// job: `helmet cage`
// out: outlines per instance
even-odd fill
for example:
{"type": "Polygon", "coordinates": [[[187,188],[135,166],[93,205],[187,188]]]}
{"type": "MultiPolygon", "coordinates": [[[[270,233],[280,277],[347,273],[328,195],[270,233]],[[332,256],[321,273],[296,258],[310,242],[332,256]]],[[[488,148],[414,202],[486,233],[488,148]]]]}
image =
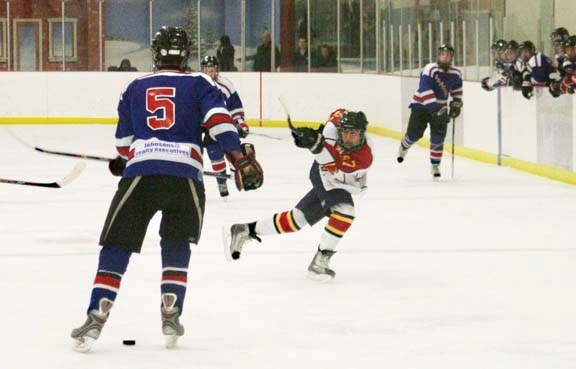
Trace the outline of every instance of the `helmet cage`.
{"type": "Polygon", "coordinates": [[[368,123],[363,112],[359,111],[360,112],[345,111],[337,126],[337,144],[346,152],[353,152],[359,150],[366,142],[366,138],[365,133],[368,123]],[[344,142],[343,138],[343,134],[350,131],[358,132],[360,136],[359,142],[353,144],[344,142]]]}

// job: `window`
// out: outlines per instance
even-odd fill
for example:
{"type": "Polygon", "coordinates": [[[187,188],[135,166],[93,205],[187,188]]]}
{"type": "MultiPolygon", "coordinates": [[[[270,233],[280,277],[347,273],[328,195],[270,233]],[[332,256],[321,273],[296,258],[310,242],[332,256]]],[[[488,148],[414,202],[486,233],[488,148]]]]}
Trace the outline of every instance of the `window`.
{"type": "Polygon", "coordinates": [[[63,45],[64,45],[65,61],[68,62],[74,62],[78,60],[77,51],[77,19],[68,18],[64,18],[64,22],[62,22],[62,18],[53,18],[48,19],[49,25],[49,62],[62,62],[63,45]],[[62,30],[62,26],[64,26],[64,42],[63,44],[62,30]]]}
{"type": "Polygon", "coordinates": [[[6,62],[7,60],[7,31],[6,27],[7,23],[5,18],[0,18],[0,62],[6,62]]]}

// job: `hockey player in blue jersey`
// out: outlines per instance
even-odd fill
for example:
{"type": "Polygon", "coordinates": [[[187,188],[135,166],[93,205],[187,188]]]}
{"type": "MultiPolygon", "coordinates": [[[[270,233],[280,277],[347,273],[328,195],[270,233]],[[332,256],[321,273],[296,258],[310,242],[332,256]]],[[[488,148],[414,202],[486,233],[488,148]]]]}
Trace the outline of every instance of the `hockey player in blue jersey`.
{"type": "MultiPolygon", "coordinates": [[[[227,107],[234,121],[240,137],[245,139],[249,132],[249,128],[245,121],[243,105],[239,95],[231,81],[219,74],[219,63],[217,58],[213,56],[205,56],[201,62],[201,66],[202,72],[210,76],[216,85],[224,95],[227,107]]],[[[204,142],[214,172],[222,174],[226,174],[226,165],[225,156],[219,144],[212,139],[209,135],[205,135],[204,142]]],[[[226,177],[217,177],[217,180],[220,196],[224,198],[230,194],[226,182],[226,177]]]]}
{"type": "Polygon", "coordinates": [[[564,77],[565,74],[563,69],[563,65],[566,58],[565,54],[564,43],[568,40],[569,32],[563,27],[559,27],[554,30],[550,35],[550,39],[555,53],[554,58],[555,65],[558,70],[560,77],[564,77]]]}
{"type": "Polygon", "coordinates": [[[162,27],[153,39],[152,50],[155,73],[135,79],[122,92],[118,106],[119,119],[115,134],[117,150],[127,163],[112,202],[100,238],[101,248],[96,276],[94,280],[85,323],[71,332],[76,351],[87,352],[99,336],[115,300],[132,253],[139,253],[149,223],[156,212],[161,211],[160,242],[162,263],[160,308],[163,334],[168,348],[174,347],[179,337],[185,333],[179,319],[183,310],[190,256],[190,243],[197,244],[200,238],[205,205],[201,150],[203,129],[219,144],[234,168],[237,187],[241,190],[252,190],[262,186],[263,172],[254,155],[253,147],[240,144],[238,132],[226,107],[223,96],[212,80],[202,73],[185,73],[191,45],[186,33],[181,27],[162,27]]]}
{"type": "Polygon", "coordinates": [[[497,88],[507,86],[510,82],[510,77],[509,77],[511,65],[504,57],[505,52],[508,44],[505,40],[499,39],[492,44],[491,48],[496,68],[499,74],[498,78],[495,80],[489,77],[486,77],[481,80],[481,87],[487,91],[491,91],[497,88]]]}
{"type": "Polygon", "coordinates": [[[556,71],[550,58],[542,53],[536,51],[535,45],[530,41],[524,41],[519,46],[520,59],[524,62],[525,68],[522,74],[522,94],[526,99],[530,99],[533,95],[534,86],[549,86],[553,80],[553,75],[556,71]]]}
{"type": "Polygon", "coordinates": [[[430,152],[431,172],[434,178],[440,177],[441,173],[439,169],[443,153],[443,147],[448,124],[451,118],[455,119],[459,116],[463,105],[462,100],[462,78],[460,70],[451,66],[454,56],[454,48],[446,43],[438,48],[437,62],[426,65],[420,75],[419,86],[409,106],[412,111],[410,116],[407,130],[401,142],[398,152],[397,159],[399,163],[403,162],[409,148],[421,138],[428,124],[430,125],[430,152]],[[448,103],[450,95],[453,99],[448,103]]]}

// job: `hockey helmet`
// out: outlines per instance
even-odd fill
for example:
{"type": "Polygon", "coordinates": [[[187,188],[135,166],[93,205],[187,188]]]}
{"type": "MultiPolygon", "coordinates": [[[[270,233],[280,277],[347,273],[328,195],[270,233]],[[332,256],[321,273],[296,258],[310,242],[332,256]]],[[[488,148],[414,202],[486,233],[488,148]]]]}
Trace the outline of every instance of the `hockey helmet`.
{"type": "Polygon", "coordinates": [[[365,133],[368,123],[365,114],[361,111],[356,112],[350,111],[345,111],[342,116],[338,124],[337,139],[337,143],[344,151],[349,152],[357,151],[359,149],[366,143],[366,138],[365,133]],[[354,143],[345,142],[343,138],[343,133],[350,131],[358,132],[360,137],[359,141],[354,143]]]}
{"type": "Polygon", "coordinates": [[[572,35],[574,36],[569,36],[564,42],[563,44],[565,48],[572,47],[572,48],[576,47],[576,35],[572,35]]]}
{"type": "Polygon", "coordinates": [[[496,60],[497,61],[501,61],[507,45],[506,41],[502,39],[500,39],[496,41],[491,45],[491,48],[493,55],[496,60]]]}
{"type": "Polygon", "coordinates": [[[535,46],[532,42],[527,40],[519,44],[518,49],[520,53],[520,56],[526,61],[532,56],[536,54],[536,50],[535,46]],[[524,50],[528,51],[528,55],[522,56],[524,50]]]}
{"type": "Polygon", "coordinates": [[[217,57],[207,55],[203,57],[201,61],[201,66],[202,68],[209,67],[218,67],[219,65],[219,63],[217,57]]]}
{"type": "Polygon", "coordinates": [[[166,67],[175,67],[181,70],[186,70],[188,60],[190,52],[191,43],[185,30],[180,27],[169,27],[163,26],[154,36],[151,47],[153,56],[153,62],[155,69],[166,67]]]}
{"type": "Polygon", "coordinates": [[[551,41],[556,42],[565,42],[568,37],[569,37],[569,33],[566,28],[562,27],[559,27],[554,30],[550,35],[550,37],[551,41]]]}
{"type": "Polygon", "coordinates": [[[449,69],[452,64],[453,57],[455,52],[453,47],[449,44],[445,43],[438,48],[437,61],[438,66],[445,70],[449,69]],[[450,57],[449,61],[444,60],[440,60],[442,54],[446,53],[451,56],[450,57]]]}

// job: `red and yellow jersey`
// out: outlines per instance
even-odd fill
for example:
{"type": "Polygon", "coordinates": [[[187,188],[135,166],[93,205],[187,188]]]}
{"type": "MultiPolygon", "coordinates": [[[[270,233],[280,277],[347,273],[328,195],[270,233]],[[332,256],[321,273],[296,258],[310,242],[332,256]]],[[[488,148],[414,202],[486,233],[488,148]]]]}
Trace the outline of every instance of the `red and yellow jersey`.
{"type": "Polygon", "coordinates": [[[325,140],[325,146],[323,150],[315,156],[318,163],[321,176],[324,185],[327,190],[339,188],[346,190],[353,194],[359,193],[366,189],[366,175],[373,162],[373,156],[370,141],[367,139],[365,144],[359,150],[352,152],[346,152],[337,144],[337,125],[346,109],[338,109],[331,114],[323,129],[323,133],[325,140]]]}

